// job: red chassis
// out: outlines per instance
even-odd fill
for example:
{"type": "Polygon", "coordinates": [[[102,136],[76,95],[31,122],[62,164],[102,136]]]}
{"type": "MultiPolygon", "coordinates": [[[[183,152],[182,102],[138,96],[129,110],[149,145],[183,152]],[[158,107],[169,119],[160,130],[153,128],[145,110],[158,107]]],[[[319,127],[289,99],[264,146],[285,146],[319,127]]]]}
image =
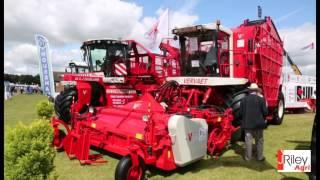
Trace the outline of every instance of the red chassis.
{"type": "MultiPolygon", "coordinates": [[[[89,156],[90,145],[96,147],[124,156],[129,155],[135,159],[140,156],[147,165],[152,165],[164,170],[173,170],[177,167],[175,163],[171,148],[172,144],[167,125],[169,119],[172,114],[168,113],[150,94],[144,94],[139,101],[131,102],[120,108],[115,108],[99,107],[93,112],[82,115],[74,115],[69,125],[54,117],[52,119],[52,124],[54,128],[55,136],[54,147],[63,147],[67,155],[72,158],[75,157],[83,164],[88,164],[100,162],[95,159],[99,156],[89,156]],[[65,127],[67,133],[66,137],[62,138],[59,126],[65,127]]],[[[201,110],[197,109],[192,109],[187,112],[181,109],[180,114],[188,114],[193,117],[202,118],[206,118],[209,127],[208,148],[209,155],[218,155],[229,143],[231,135],[236,129],[231,124],[233,118],[231,108],[222,113],[208,109],[201,110]]]]}
{"type": "MultiPolygon", "coordinates": [[[[87,79],[70,79],[77,82],[77,102],[73,102],[71,108],[71,119],[69,123],[65,123],[54,117],[52,119],[55,135],[54,146],[64,149],[69,157],[75,157],[83,164],[89,164],[97,162],[97,156],[90,155],[89,151],[91,146],[121,155],[125,157],[131,157],[131,166],[125,173],[129,179],[140,179],[143,175],[143,164],[151,165],[161,169],[169,171],[186,165],[177,161],[180,156],[185,157],[193,153],[175,154],[176,141],[175,136],[182,132],[183,138],[179,141],[187,151],[195,149],[191,144],[184,145],[195,139],[195,134],[206,132],[205,141],[198,139],[203,143],[198,150],[203,154],[218,155],[229,145],[233,133],[239,129],[239,109],[241,99],[246,96],[245,87],[250,83],[255,82],[260,86],[267,101],[271,120],[281,125],[283,114],[283,97],[279,90],[281,89],[280,78],[282,63],[283,44],[270,18],[253,22],[246,21],[240,26],[232,31],[224,28],[219,29],[219,24],[190,27],[172,30],[179,37],[181,54],[176,53],[177,49],[160,45],[160,48],[166,48],[167,52],[174,52],[165,57],[172,57],[176,61],[167,68],[168,59],[157,59],[158,56],[151,55],[151,68],[144,69],[145,65],[143,58],[135,57],[130,57],[132,76],[123,77],[124,87],[121,85],[105,84],[105,78],[101,75],[95,79],[93,74],[87,79]],[[93,106],[89,103],[91,98],[90,83],[91,78],[94,82],[104,86],[100,102],[112,101],[105,106],[93,106]],[[199,129],[197,133],[175,126],[177,134],[171,134],[173,118],[177,115],[184,117],[183,121],[199,129]],[[131,93],[136,95],[119,106],[113,93],[136,91],[141,91],[142,96],[138,99],[138,93],[131,93]],[[209,55],[214,52],[214,46],[217,52],[213,54],[216,60],[207,58],[214,63],[204,68],[200,60],[204,54],[209,55]],[[207,52],[200,44],[207,45],[208,40],[214,44],[207,52]],[[67,135],[63,137],[63,132],[58,129],[60,125],[67,129],[67,135]],[[149,84],[146,77],[153,73],[154,81],[149,84]],[[79,114],[84,104],[90,109],[85,113],[79,114]],[[198,50],[194,51],[190,48],[192,43],[198,50]],[[205,125],[197,125],[205,121],[205,125]],[[156,66],[163,68],[158,71],[156,66]],[[162,72],[172,72],[170,75],[162,72]],[[143,75],[144,80],[138,79],[143,75]],[[201,127],[206,131],[200,131],[201,127]],[[202,43],[193,43],[198,41],[202,43]]],[[[190,163],[199,160],[200,156],[195,157],[186,163],[190,163]]],[[[116,171],[116,178],[125,179],[121,174],[116,171]]],[[[117,167],[124,167],[121,160],[117,167]]]]}

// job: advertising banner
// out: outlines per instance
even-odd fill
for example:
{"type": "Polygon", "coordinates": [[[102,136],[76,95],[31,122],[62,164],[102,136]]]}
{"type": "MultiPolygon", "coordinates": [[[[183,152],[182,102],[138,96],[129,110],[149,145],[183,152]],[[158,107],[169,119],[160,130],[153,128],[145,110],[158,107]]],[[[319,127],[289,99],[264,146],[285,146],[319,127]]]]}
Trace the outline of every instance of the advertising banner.
{"type": "Polygon", "coordinates": [[[278,172],[311,172],[311,151],[309,150],[279,150],[277,154],[277,158],[278,162],[277,167],[278,172]]]}
{"type": "Polygon", "coordinates": [[[54,81],[53,77],[52,64],[49,57],[49,45],[48,41],[44,36],[40,35],[35,35],[35,39],[37,47],[38,47],[39,61],[40,78],[41,84],[41,88],[45,95],[50,96],[54,96],[55,92],[54,87],[54,81]]]}

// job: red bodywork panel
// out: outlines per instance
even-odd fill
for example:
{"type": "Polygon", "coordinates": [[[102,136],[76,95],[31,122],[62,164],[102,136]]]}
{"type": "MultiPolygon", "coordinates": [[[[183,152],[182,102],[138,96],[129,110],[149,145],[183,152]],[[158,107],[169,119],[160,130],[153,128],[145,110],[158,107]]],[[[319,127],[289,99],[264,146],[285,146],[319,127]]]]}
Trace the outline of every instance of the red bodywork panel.
{"type": "MultiPolygon", "coordinates": [[[[136,145],[136,152],[140,157],[144,158],[146,164],[152,164],[164,170],[172,170],[176,168],[172,155],[168,156],[168,153],[171,153],[171,142],[167,130],[167,126],[170,115],[165,113],[164,109],[160,104],[155,101],[151,95],[146,94],[138,101],[131,102],[120,108],[97,108],[96,115],[88,114],[80,116],[75,116],[72,124],[73,128],[57,119],[53,118],[52,123],[57,130],[59,124],[66,127],[66,129],[72,129],[63,142],[66,153],[71,157],[75,156],[82,163],[94,163],[94,160],[90,160],[89,150],[90,146],[95,146],[114,153],[124,156],[132,153],[130,147],[136,145]],[[148,121],[142,120],[148,115],[148,121]],[[85,117],[86,121],[80,121],[85,117]]],[[[55,131],[55,137],[58,137],[58,131],[55,131]]]]}
{"type": "Polygon", "coordinates": [[[283,44],[275,27],[272,21],[268,16],[266,19],[261,21],[251,22],[247,20],[241,25],[233,30],[234,68],[234,76],[241,78],[248,78],[251,83],[253,82],[258,84],[262,88],[265,99],[266,98],[269,108],[273,109],[277,106],[278,100],[278,95],[281,90],[280,83],[283,60],[283,44]]]}
{"type": "MultiPolygon", "coordinates": [[[[123,156],[135,154],[143,158],[146,164],[155,166],[164,170],[173,170],[177,167],[175,164],[171,148],[172,145],[168,130],[168,121],[171,116],[170,112],[157,102],[151,95],[147,93],[137,100],[129,103],[119,108],[112,108],[104,107],[96,108],[96,112],[92,114],[88,113],[83,115],[74,114],[71,125],[63,123],[56,118],[52,118],[52,123],[55,129],[55,137],[59,137],[59,131],[57,129],[59,124],[66,127],[66,129],[71,129],[62,143],[66,152],[69,157],[76,157],[82,163],[90,164],[97,162],[93,158],[89,153],[90,146],[94,146],[123,156]]],[[[178,114],[188,114],[193,117],[206,119],[211,133],[208,142],[208,152],[212,155],[218,155],[230,140],[231,134],[237,129],[230,125],[233,119],[231,108],[222,113],[216,112],[212,109],[200,110],[192,109],[191,111],[183,109],[176,109],[178,114]]]]}
{"type": "Polygon", "coordinates": [[[78,112],[86,105],[90,104],[92,97],[92,88],[91,83],[98,83],[103,90],[107,102],[103,102],[103,98],[99,101],[109,107],[121,107],[127,103],[137,99],[138,90],[141,93],[147,93],[155,90],[164,83],[167,76],[176,76],[180,75],[179,54],[178,49],[170,46],[169,41],[160,45],[161,49],[167,52],[166,56],[156,54],[151,52],[139,43],[133,40],[127,40],[123,42],[132,45],[133,53],[129,55],[130,68],[126,70],[126,75],[124,74],[120,75],[116,73],[116,70],[113,66],[113,78],[124,78],[123,82],[119,83],[112,83],[104,82],[105,77],[103,72],[78,73],[79,74],[69,73],[63,74],[63,81],[76,82],[76,86],[78,94],[73,111],[78,112]]]}

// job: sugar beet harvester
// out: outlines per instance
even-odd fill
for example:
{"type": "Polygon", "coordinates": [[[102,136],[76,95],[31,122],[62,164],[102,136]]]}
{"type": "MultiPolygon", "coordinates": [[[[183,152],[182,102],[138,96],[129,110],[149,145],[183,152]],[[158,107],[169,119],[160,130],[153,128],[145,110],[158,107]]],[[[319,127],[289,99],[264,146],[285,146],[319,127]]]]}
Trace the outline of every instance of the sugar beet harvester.
{"type": "MultiPolygon", "coordinates": [[[[177,76],[167,76],[164,84],[154,83],[154,88],[147,88],[152,85],[144,86],[144,92],[137,96],[137,100],[133,100],[121,106],[111,106],[107,105],[97,106],[87,103],[87,111],[80,113],[77,103],[73,102],[70,106],[70,117],[68,121],[53,116],[52,123],[55,130],[54,146],[60,149],[64,149],[68,156],[77,158],[83,164],[99,162],[96,155],[89,155],[90,147],[96,147],[123,156],[116,169],[115,179],[142,179],[145,174],[146,165],[150,165],[166,171],[170,171],[187,165],[203,158],[206,154],[218,156],[233,141],[238,140],[240,119],[239,108],[241,99],[246,96],[248,92],[246,88],[249,83],[255,82],[260,86],[267,101],[269,112],[268,121],[277,124],[282,124],[284,104],[280,82],[282,63],[283,44],[271,19],[267,18],[255,21],[245,20],[243,24],[233,30],[223,27],[219,23],[200,25],[174,29],[173,32],[180,44],[179,57],[179,63],[181,70],[177,76]],[[64,127],[68,133],[64,134],[59,127],[64,127]]],[[[87,96],[78,94],[84,90],[77,86],[78,95],[72,99],[79,101],[87,96]]],[[[73,79],[78,86],[86,80],[73,79]]],[[[108,92],[108,86],[102,92],[108,92]]],[[[133,81],[138,85],[138,81],[133,81]]]]}
{"type": "Polygon", "coordinates": [[[69,124],[71,117],[71,111],[82,114],[88,111],[89,106],[95,106],[119,107],[129,102],[137,99],[138,95],[147,91],[154,89],[164,82],[166,76],[178,76],[180,71],[178,62],[179,56],[177,48],[172,47],[167,43],[161,43],[161,50],[166,51],[166,56],[158,54],[152,53],[139,43],[133,40],[129,40],[121,41],[109,39],[103,39],[99,40],[93,40],[85,41],[81,47],[83,54],[83,62],[88,65],[86,69],[90,73],[64,73],[61,84],[65,85],[63,91],[55,98],[55,110],[59,119],[69,124]],[[73,109],[70,108],[73,103],[73,109]]]}

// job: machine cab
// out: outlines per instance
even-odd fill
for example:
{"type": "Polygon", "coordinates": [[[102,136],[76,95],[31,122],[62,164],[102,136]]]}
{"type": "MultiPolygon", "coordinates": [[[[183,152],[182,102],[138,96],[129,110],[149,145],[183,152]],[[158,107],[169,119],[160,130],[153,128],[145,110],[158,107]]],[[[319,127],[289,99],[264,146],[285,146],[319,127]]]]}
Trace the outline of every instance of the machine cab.
{"type": "Polygon", "coordinates": [[[128,45],[120,41],[116,40],[106,39],[101,40],[93,40],[85,41],[82,46],[84,61],[90,64],[90,72],[103,72],[106,77],[117,76],[124,76],[128,74],[130,64],[128,56],[129,56],[128,51],[128,45]]]}
{"type": "Polygon", "coordinates": [[[89,72],[89,66],[84,62],[76,62],[71,60],[71,61],[68,66],[69,67],[65,68],[65,72],[68,73],[85,73],[89,72]]]}
{"type": "Polygon", "coordinates": [[[216,23],[179,28],[173,29],[173,34],[175,34],[177,39],[179,39],[181,57],[182,75],[187,76],[217,76],[230,77],[230,51],[232,48],[232,32],[228,29],[221,26],[219,22],[216,23]]]}

